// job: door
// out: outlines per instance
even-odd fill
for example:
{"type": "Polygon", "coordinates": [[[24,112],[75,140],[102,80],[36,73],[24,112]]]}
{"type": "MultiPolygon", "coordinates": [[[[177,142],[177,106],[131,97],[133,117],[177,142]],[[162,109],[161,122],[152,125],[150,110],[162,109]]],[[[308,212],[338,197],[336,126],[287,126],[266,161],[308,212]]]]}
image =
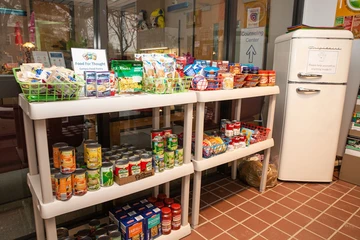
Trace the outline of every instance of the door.
{"type": "Polygon", "coordinates": [[[282,143],[280,151],[279,179],[283,180],[328,182],[332,180],[333,171],[343,107],[346,85],[305,84],[301,83],[288,85],[287,98],[285,109],[285,119],[284,123],[282,143]]]}

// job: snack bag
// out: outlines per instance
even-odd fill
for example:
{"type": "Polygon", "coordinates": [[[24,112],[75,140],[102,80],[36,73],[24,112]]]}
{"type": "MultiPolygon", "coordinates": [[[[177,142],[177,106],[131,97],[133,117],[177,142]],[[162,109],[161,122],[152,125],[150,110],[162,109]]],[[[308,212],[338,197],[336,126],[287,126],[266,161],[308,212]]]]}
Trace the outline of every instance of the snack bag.
{"type": "Polygon", "coordinates": [[[249,146],[251,141],[252,135],[254,131],[250,129],[244,128],[242,128],[241,131],[241,133],[245,135],[246,139],[246,146],[249,146]]]}

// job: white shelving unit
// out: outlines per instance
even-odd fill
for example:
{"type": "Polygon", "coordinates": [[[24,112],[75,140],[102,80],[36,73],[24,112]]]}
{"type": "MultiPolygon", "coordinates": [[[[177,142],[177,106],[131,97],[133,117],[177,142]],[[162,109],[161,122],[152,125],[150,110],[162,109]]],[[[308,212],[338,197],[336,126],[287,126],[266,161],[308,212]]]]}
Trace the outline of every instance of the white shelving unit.
{"type": "Polygon", "coordinates": [[[266,127],[272,129],[273,125],[276,99],[276,95],[279,94],[279,90],[278,86],[270,86],[268,87],[243,88],[241,89],[228,90],[210,91],[196,92],[197,96],[196,119],[195,142],[195,155],[193,161],[195,171],[194,176],[192,207],[192,224],[194,227],[198,225],[199,221],[201,182],[202,171],[218,166],[222,164],[232,162],[232,178],[236,180],[237,168],[237,159],[253,154],[260,151],[265,150],[265,157],[263,166],[262,179],[260,189],[261,192],[265,190],[266,186],[266,176],[270,155],[270,149],[274,144],[271,130],[267,140],[265,141],[254,144],[246,148],[227,152],[211,158],[205,159],[202,158],[202,147],[204,127],[204,120],[205,102],[215,102],[229,100],[235,100],[235,118],[240,121],[241,103],[241,99],[264,96],[270,96],[269,100],[267,124],[266,127]]]}
{"type": "Polygon", "coordinates": [[[158,185],[165,183],[165,192],[170,193],[169,182],[175,179],[182,178],[182,193],[181,197],[182,213],[182,227],[183,228],[159,239],[178,239],[190,234],[191,230],[188,220],[190,181],[190,174],[194,172],[193,164],[191,162],[191,143],[193,108],[193,104],[198,100],[195,92],[182,93],[169,95],[156,95],[146,94],[119,96],[104,98],[84,98],[74,101],[70,101],[38,103],[29,103],[22,94],[19,97],[19,104],[23,110],[25,133],[29,163],[28,185],[32,193],[37,239],[42,240],[44,239],[53,240],[57,239],[56,232],[56,224],[55,217],[70,212],[108,201],[150,188],[155,186],[155,192],[158,191],[158,185]],[[184,165],[171,170],[167,170],[162,173],[157,173],[151,177],[121,186],[115,183],[112,187],[102,188],[95,192],[89,192],[85,195],[80,197],[74,196],[69,200],[64,202],[56,200],[52,194],[46,123],[46,119],[83,115],[95,114],[152,108],[154,113],[153,120],[153,127],[159,127],[159,107],[165,107],[165,125],[170,126],[170,105],[185,105],[184,118],[184,165]]]}

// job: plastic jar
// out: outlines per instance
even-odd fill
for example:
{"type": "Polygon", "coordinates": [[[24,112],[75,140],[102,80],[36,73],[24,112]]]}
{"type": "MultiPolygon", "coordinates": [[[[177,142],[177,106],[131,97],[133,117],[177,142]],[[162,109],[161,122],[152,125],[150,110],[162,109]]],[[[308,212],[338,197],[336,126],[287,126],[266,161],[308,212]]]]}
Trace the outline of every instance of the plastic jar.
{"type": "Polygon", "coordinates": [[[170,208],[166,207],[165,207],[161,209],[162,213],[162,233],[163,235],[167,235],[171,233],[172,223],[172,210],[170,208]]]}
{"type": "Polygon", "coordinates": [[[155,202],[154,205],[160,209],[161,209],[165,206],[163,202],[155,202]]]}
{"type": "Polygon", "coordinates": [[[268,71],[262,70],[259,71],[260,81],[258,85],[261,86],[268,86],[268,71]]]}
{"type": "Polygon", "coordinates": [[[172,198],[165,198],[164,201],[165,206],[171,208],[171,206],[174,202],[174,199],[172,198]]]}
{"type": "Polygon", "coordinates": [[[129,158],[129,163],[130,175],[136,175],[141,173],[141,165],[140,167],[141,162],[140,157],[136,156],[133,156],[129,158]]]}
{"type": "Polygon", "coordinates": [[[164,199],[168,197],[166,196],[168,195],[162,193],[158,194],[158,197],[157,198],[159,202],[164,202],[164,199]]]}
{"type": "Polygon", "coordinates": [[[172,212],[172,230],[179,230],[181,226],[181,214],[182,210],[181,209],[181,205],[177,203],[173,203],[171,206],[172,212]]]}
{"type": "Polygon", "coordinates": [[[120,177],[118,178],[123,178],[128,177],[130,173],[129,170],[129,161],[127,160],[118,160],[120,161],[116,161],[115,166],[115,176],[120,177]]]}
{"type": "Polygon", "coordinates": [[[152,157],[148,154],[141,154],[141,172],[150,171],[152,170],[152,157]]]}
{"type": "Polygon", "coordinates": [[[270,71],[268,71],[268,86],[274,86],[276,82],[276,72],[272,70],[270,71]]]}

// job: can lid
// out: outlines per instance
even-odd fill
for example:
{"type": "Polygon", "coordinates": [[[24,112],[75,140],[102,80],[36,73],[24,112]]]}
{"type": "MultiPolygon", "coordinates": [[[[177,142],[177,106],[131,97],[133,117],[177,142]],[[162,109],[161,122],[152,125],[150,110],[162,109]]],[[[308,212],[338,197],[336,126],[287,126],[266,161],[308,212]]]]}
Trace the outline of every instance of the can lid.
{"type": "Polygon", "coordinates": [[[151,203],[155,203],[157,200],[157,198],[155,197],[148,197],[147,200],[151,203]]]}
{"type": "Polygon", "coordinates": [[[110,238],[117,238],[121,236],[121,233],[119,231],[116,231],[112,232],[109,234],[110,238]]]}
{"type": "Polygon", "coordinates": [[[131,156],[129,159],[130,162],[136,162],[140,161],[140,157],[138,156],[131,156]]]}
{"type": "Polygon", "coordinates": [[[59,169],[53,168],[51,168],[51,174],[56,174],[60,172],[59,169]]]}
{"type": "Polygon", "coordinates": [[[156,202],[154,203],[156,207],[161,208],[165,207],[164,206],[164,203],[162,202],[156,202]]]}
{"type": "Polygon", "coordinates": [[[97,219],[93,219],[89,221],[89,226],[99,226],[100,225],[100,221],[97,219]]]}
{"type": "Polygon", "coordinates": [[[174,199],[172,198],[165,198],[164,201],[165,204],[170,205],[168,204],[173,204],[174,203],[174,199]]]}
{"type": "Polygon", "coordinates": [[[134,152],[138,154],[142,154],[144,152],[141,150],[135,150],[134,152]]]}
{"type": "Polygon", "coordinates": [[[123,159],[116,161],[115,164],[118,165],[125,165],[129,163],[129,160],[125,159],[123,159]]]}
{"type": "Polygon", "coordinates": [[[57,173],[53,176],[58,179],[66,178],[71,176],[71,174],[65,174],[58,172],[60,173],[57,173]]]}
{"type": "Polygon", "coordinates": [[[127,148],[131,146],[132,146],[134,145],[127,143],[123,143],[125,144],[121,144],[122,149],[123,148],[127,148]]]}
{"type": "Polygon", "coordinates": [[[116,150],[122,148],[118,145],[114,145],[110,148],[113,150],[116,150]]]}
{"type": "Polygon", "coordinates": [[[120,159],[120,156],[118,155],[113,155],[109,157],[110,162],[112,159],[112,161],[120,159]]]}
{"type": "Polygon", "coordinates": [[[76,168],[75,172],[73,173],[76,174],[83,174],[87,171],[85,169],[81,168],[76,168]]]}
{"type": "Polygon", "coordinates": [[[54,147],[63,147],[68,146],[68,144],[64,142],[58,142],[60,143],[55,143],[51,146],[54,147]]]}
{"type": "Polygon", "coordinates": [[[86,144],[95,143],[99,143],[95,140],[91,139],[88,139],[83,142],[86,144]]]}
{"type": "Polygon", "coordinates": [[[136,149],[136,147],[134,146],[130,146],[129,148],[128,146],[128,151],[135,151],[136,149]]]}
{"type": "Polygon", "coordinates": [[[119,153],[121,154],[127,151],[127,149],[125,148],[120,148],[122,149],[118,149],[117,148],[116,153],[120,154],[119,153]]]}
{"type": "Polygon", "coordinates": [[[56,229],[57,231],[57,236],[60,237],[67,237],[69,235],[68,230],[67,228],[61,227],[56,229]]]}
{"type": "Polygon", "coordinates": [[[113,231],[118,230],[118,226],[115,224],[109,224],[107,227],[107,231],[110,232],[108,231],[113,231]]]}
{"type": "Polygon", "coordinates": [[[107,152],[111,150],[110,148],[102,148],[102,152],[107,152]]]}
{"type": "Polygon", "coordinates": [[[163,207],[161,210],[163,214],[170,214],[171,213],[171,209],[168,207],[163,207]]]}
{"type": "Polygon", "coordinates": [[[167,198],[167,195],[163,193],[159,193],[158,195],[158,199],[163,199],[167,198]]]}
{"type": "Polygon", "coordinates": [[[162,132],[162,130],[160,129],[152,129],[151,132],[162,132]]]}
{"type": "Polygon", "coordinates": [[[173,203],[172,205],[171,203],[171,208],[175,210],[177,210],[181,209],[181,205],[177,203],[173,203]]]}
{"type": "Polygon", "coordinates": [[[165,130],[172,130],[172,127],[166,127],[162,128],[163,132],[165,130]]]}
{"type": "Polygon", "coordinates": [[[108,151],[104,153],[104,156],[113,156],[113,152],[112,151],[108,151]]]}
{"type": "Polygon", "coordinates": [[[68,151],[76,149],[75,148],[71,146],[63,146],[65,147],[60,147],[59,150],[62,151],[68,151]]]}
{"type": "Polygon", "coordinates": [[[129,156],[129,157],[134,155],[132,154],[134,153],[127,151],[129,152],[125,152],[121,155],[125,156],[129,156]]]}
{"type": "Polygon", "coordinates": [[[97,148],[101,147],[101,145],[97,143],[90,143],[85,146],[88,148],[97,148]]]}
{"type": "Polygon", "coordinates": [[[150,158],[152,157],[148,154],[146,153],[142,153],[144,154],[141,154],[141,158],[146,158],[144,159],[149,158],[150,158]]]}
{"type": "Polygon", "coordinates": [[[168,149],[166,149],[165,152],[174,152],[174,150],[168,149]]]}
{"type": "Polygon", "coordinates": [[[90,235],[91,233],[92,232],[88,229],[83,229],[77,232],[77,234],[78,237],[85,237],[90,235]]]}
{"type": "Polygon", "coordinates": [[[110,162],[103,162],[102,165],[102,167],[111,167],[114,165],[110,162]]]}
{"type": "Polygon", "coordinates": [[[100,236],[106,234],[107,234],[107,233],[106,229],[102,228],[100,228],[95,231],[95,235],[100,236]]]}

